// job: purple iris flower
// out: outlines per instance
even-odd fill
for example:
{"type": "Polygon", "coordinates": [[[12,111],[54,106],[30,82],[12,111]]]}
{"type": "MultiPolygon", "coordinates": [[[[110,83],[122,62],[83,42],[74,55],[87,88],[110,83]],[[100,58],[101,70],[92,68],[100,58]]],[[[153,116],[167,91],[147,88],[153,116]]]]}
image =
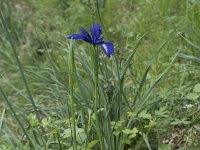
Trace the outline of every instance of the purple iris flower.
{"type": "Polygon", "coordinates": [[[102,50],[107,56],[107,57],[111,57],[110,56],[114,51],[114,47],[113,43],[109,42],[105,42],[104,37],[103,38],[101,28],[99,24],[94,24],[91,28],[90,26],[90,31],[92,36],[90,36],[90,35],[86,30],[82,28],[81,33],[82,34],[73,34],[67,37],[69,39],[78,40],[82,40],[91,44],[95,46],[97,45],[101,45],[100,46],[102,50]]]}

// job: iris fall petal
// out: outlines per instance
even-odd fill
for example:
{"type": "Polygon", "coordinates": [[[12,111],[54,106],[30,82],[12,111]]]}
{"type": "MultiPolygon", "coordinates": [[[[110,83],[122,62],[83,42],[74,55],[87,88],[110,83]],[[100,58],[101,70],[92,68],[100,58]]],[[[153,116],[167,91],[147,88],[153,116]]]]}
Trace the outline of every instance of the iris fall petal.
{"type": "Polygon", "coordinates": [[[106,42],[100,45],[102,50],[107,56],[107,57],[111,57],[110,56],[114,51],[114,45],[110,42],[106,42]]]}
{"type": "Polygon", "coordinates": [[[83,36],[80,34],[73,34],[67,37],[69,39],[80,40],[84,40],[83,36]]]}

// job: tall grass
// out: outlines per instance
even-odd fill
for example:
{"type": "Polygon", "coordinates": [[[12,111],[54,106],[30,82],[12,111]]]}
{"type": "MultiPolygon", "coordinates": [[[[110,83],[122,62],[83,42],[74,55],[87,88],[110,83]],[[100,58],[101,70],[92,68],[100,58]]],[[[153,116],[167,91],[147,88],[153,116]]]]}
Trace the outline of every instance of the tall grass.
{"type": "MultiPolygon", "coordinates": [[[[19,60],[17,52],[14,44],[12,40],[6,24],[6,20],[5,22],[2,12],[1,13],[1,21],[3,25],[5,31],[7,35],[8,41],[9,41],[13,51],[16,61],[17,64],[19,68],[19,71],[21,75],[22,80],[24,83],[26,89],[29,96],[29,99],[35,112],[37,118],[40,123],[41,123],[41,119],[40,119],[38,111],[36,105],[34,101],[29,87],[26,79],[24,73],[20,60],[19,60]]],[[[29,143],[30,141],[31,147],[33,147],[33,144],[30,139],[26,131],[21,123],[18,118],[16,118],[18,116],[14,113],[16,112],[12,109],[12,107],[7,98],[2,89],[1,88],[1,93],[2,93],[8,105],[12,111],[15,116],[16,119],[17,119],[17,121],[25,134],[28,138],[29,143]]],[[[42,127],[41,129],[44,135],[44,130],[42,127]]]]}
{"type": "MultiPolygon", "coordinates": [[[[0,89],[3,101],[8,107],[4,106],[1,112],[0,127],[0,143],[7,148],[30,149],[79,149],[83,150],[96,149],[108,150],[137,149],[160,149],[165,146],[163,141],[174,133],[173,128],[184,131],[172,147],[182,146],[180,142],[185,142],[185,136],[189,134],[196,138],[194,126],[198,125],[199,117],[199,109],[195,106],[187,110],[182,107],[189,103],[193,104],[198,103],[198,98],[192,101],[185,98],[189,92],[198,94],[198,90],[193,90],[194,84],[199,83],[198,57],[199,47],[197,42],[198,38],[198,20],[194,19],[197,14],[199,5],[193,2],[182,3],[177,0],[165,1],[147,1],[127,1],[101,0],[89,1],[82,0],[78,1],[47,1],[38,3],[28,2],[31,8],[39,10],[27,24],[27,33],[17,34],[18,39],[25,40],[25,45],[21,46],[12,35],[15,30],[5,16],[13,17],[13,14],[7,14],[2,8],[1,19],[3,36],[0,40],[5,41],[0,48],[7,48],[8,52],[1,51],[1,59],[0,69],[13,73],[9,75],[1,71],[0,89]],[[103,55],[100,49],[78,42],[71,43],[63,37],[69,34],[79,30],[80,24],[85,28],[95,23],[100,23],[103,29],[103,36],[110,41],[114,42],[115,52],[110,59],[103,55]],[[43,7],[43,3],[49,6],[56,18],[50,18],[40,15],[47,11],[43,7]],[[193,31],[189,31],[187,27],[194,22],[193,31]],[[181,14],[187,9],[187,17],[181,14]],[[182,64],[188,70],[181,70],[182,64]],[[59,8],[63,5],[62,10],[57,10],[53,7],[59,8]],[[182,21],[186,22],[184,26],[180,26],[182,21]],[[189,65],[195,67],[195,70],[190,69],[189,65]],[[13,58],[15,59],[15,63],[11,63],[13,58]],[[36,19],[39,19],[36,27],[36,19]],[[35,27],[30,26],[35,23],[35,27]],[[26,52],[22,47],[25,46],[26,52]],[[125,25],[122,20],[126,21],[125,25]],[[15,79],[16,81],[7,79],[15,79]]],[[[195,145],[195,140],[191,139],[195,145]]],[[[5,6],[9,4],[4,2],[5,6]]]]}

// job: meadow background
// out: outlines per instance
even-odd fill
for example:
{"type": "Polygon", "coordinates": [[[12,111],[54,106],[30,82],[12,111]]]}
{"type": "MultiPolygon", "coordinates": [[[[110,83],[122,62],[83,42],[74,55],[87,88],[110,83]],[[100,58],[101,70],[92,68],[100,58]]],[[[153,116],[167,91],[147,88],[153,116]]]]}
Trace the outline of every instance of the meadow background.
{"type": "Polygon", "coordinates": [[[83,150],[96,149],[120,150],[125,149],[143,150],[150,149],[166,150],[175,149],[199,150],[200,144],[200,43],[200,0],[195,0],[0,0],[1,21],[0,26],[0,150],[20,150],[37,149],[51,150],[79,149],[83,150]],[[73,42],[65,37],[73,33],[79,33],[82,27],[87,30],[95,23],[100,23],[105,39],[114,43],[115,52],[109,59],[99,50],[98,66],[99,70],[98,78],[99,84],[98,88],[99,98],[98,104],[94,105],[95,88],[93,61],[90,54],[92,47],[87,43],[79,41],[73,42]],[[76,135],[72,134],[73,118],[75,122],[76,135]],[[74,81],[74,85],[70,84],[69,77],[74,81]],[[101,138],[97,135],[99,126],[101,138]],[[70,103],[73,96],[74,104],[70,103]],[[70,66],[73,66],[72,72],[70,72],[70,66]],[[72,49],[75,55],[73,59],[72,49]],[[72,113],[74,109],[74,119],[72,113]]]}

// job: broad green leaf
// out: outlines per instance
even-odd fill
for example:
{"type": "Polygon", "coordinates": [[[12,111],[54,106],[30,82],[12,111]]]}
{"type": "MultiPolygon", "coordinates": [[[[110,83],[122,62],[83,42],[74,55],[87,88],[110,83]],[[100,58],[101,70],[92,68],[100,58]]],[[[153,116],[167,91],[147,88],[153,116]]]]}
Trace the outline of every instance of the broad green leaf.
{"type": "Polygon", "coordinates": [[[200,93],[200,83],[199,83],[195,85],[193,91],[194,92],[200,93]]]}
{"type": "Polygon", "coordinates": [[[32,114],[28,114],[30,115],[26,118],[28,118],[31,125],[32,126],[37,126],[39,123],[37,119],[36,120],[36,115],[31,113],[32,114]]]}
{"type": "Polygon", "coordinates": [[[171,150],[172,149],[170,145],[163,144],[159,146],[158,150],[171,150]]]}
{"type": "Polygon", "coordinates": [[[138,130],[135,126],[134,128],[130,130],[131,129],[125,129],[121,131],[125,134],[135,134],[139,131],[138,130]]]}
{"type": "Polygon", "coordinates": [[[186,96],[187,99],[192,100],[196,100],[199,96],[199,94],[195,93],[188,93],[186,96]]]}
{"type": "Polygon", "coordinates": [[[129,136],[130,139],[134,138],[137,134],[138,133],[138,129],[135,127],[131,130],[131,134],[129,136]]]}
{"type": "Polygon", "coordinates": [[[138,129],[135,127],[131,130],[133,135],[133,133],[138,133],[138,129]]]}
{"type": "Polygon", "coordinates": [[[155,115],[158,116],[164,115],[169,113],[169,111],[165,109],[167,109],[167,107],[163,106],[165,107],[161,107],[158,111],[155,111],[155,115]]]}
{"type": "Polygon", "coordinates": [[[129,129],[125,129],[121,131],[125,134],[131,134],[133,132],[129,129]]]}
{"type": "Polygon", "coordinates": [[[69,127],[67,130],[66,128],[62,134],[61,133],[62,138],[67,138],[71,137],[71,129],[69,127]]]}
{"type": "Polygon", "coordinates": [[[191,122],[186,120],[186,118],[182,118],[184,119],[175,119],[172,123],[171,121],[171,125],[178,125],[182,124],[186,125],[191,123],[191,122]]]}
{"type": "Polygon", "coordinates": [[[83,142],[85,141],[86,137],[86,136],[85,132],[83,128],[77,128],[76,131],[77,137],[77,141],[82,143],[83,142]]]}
{"type": "Polygon", "coordinates": [[[122,145],[123,144],[127,144],[130,145],[131,141],[131,139],[129,139],[128,137],[121,140],[122,145]]]}
{"type": "Polygon", "coordinates": [[[135,133],[131,134],[127,137],[130,139],[131,139],[135,137],[136,137],[137,134],[135,133]]]}
{"type": "Polygon", "coordinates": [[[129,117],[133,117],[137,115],[136,114],[132,112],[127,112],[127,116],[129,117]]]}
{"type": "Polygon", "coordinates": [[[47,127],[47,126],[51,125],[51,118],[50,117],[48,118],[43,118],[41,122],[43,127],[47,127]]]}
{"type": "Polygon", "coordinates": [[[138,117],[145,119],[151,119],[152,118],[150,113],[149,115],[146,110],[143,110],[143,111],[139,113],[138,117]]]}
{"type": "Polygon", "coordinates": [[[155,126],[156,126],[157,122],[154,120],[150,120],[150,123],[144,127],[147,128],[151,128],[155,126]]]}
{"type": "Polygon", "coordinates": [[[116,130],[112,132],[114,133],[113,134],[116,136],[117,136],[122,132],[120,130],[116,130]]]}

